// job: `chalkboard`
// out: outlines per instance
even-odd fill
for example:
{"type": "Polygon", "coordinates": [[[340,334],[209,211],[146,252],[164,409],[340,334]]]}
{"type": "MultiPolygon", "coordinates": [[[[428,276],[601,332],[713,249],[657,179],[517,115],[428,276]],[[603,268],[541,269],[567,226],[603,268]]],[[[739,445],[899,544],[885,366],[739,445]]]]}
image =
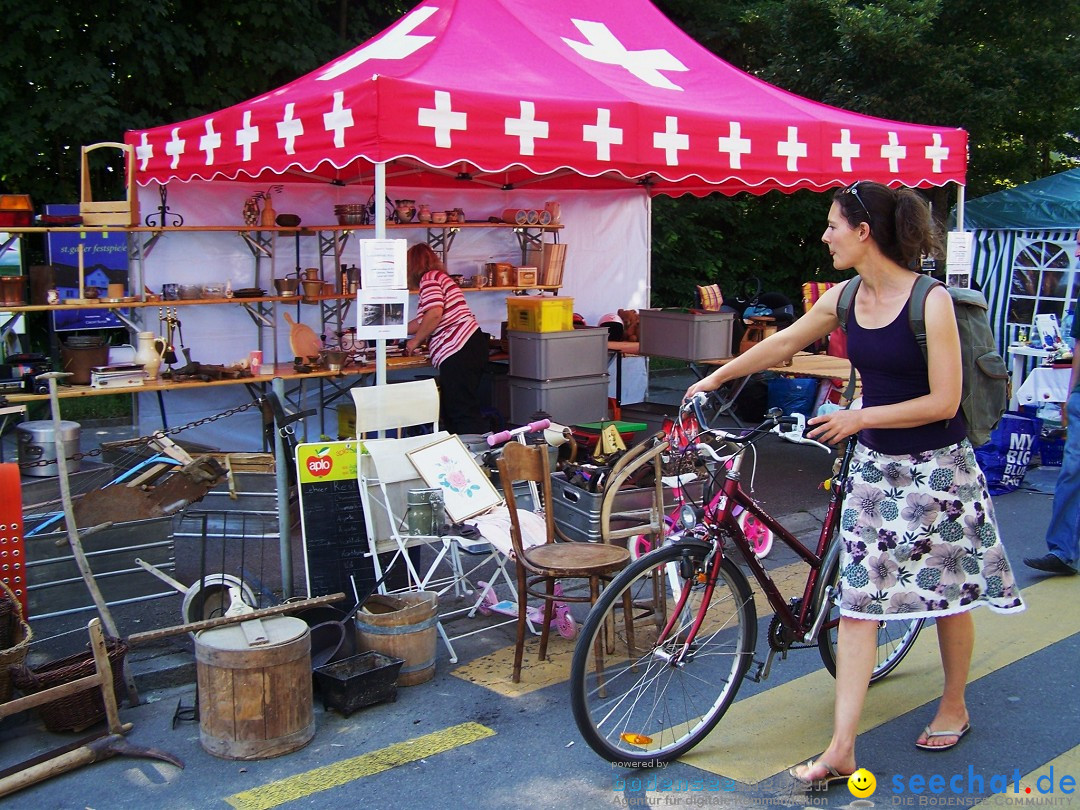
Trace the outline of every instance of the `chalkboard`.
{"type": "Polygon", "coordinates": [[[356,441],[334,441],[330,442],[299,444],[296,449],[297,476],[308,593],[311,597],[340,592],[352,597],[354,579],[357,591],[362,594],[370,590],[375,583],[374,568],[370,557],[357,475],[356,441]]]}

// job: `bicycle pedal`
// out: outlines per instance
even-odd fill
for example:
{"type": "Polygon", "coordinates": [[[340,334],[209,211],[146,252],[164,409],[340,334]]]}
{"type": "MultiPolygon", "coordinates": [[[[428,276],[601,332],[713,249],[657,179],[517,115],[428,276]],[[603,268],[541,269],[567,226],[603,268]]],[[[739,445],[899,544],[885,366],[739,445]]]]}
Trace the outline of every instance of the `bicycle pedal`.
{"type": "Polygon", "coordinates": [[[757,660],[755,660],[747,671],[746,678],[756,683],[762,683],[766,676],[764,673],[766,666],[766,662],[757,660]]]}

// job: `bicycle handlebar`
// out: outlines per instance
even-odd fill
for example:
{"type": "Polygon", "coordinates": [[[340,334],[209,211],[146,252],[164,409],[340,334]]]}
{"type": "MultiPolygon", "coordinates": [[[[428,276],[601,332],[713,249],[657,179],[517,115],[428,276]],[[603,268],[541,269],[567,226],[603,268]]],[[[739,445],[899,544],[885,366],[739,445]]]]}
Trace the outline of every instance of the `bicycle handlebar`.
{"type": "Polygon", "coordinates": [[[499,444],[503,443],[521,434],[540,431],[549,428],[551,424],[550,419],[543,419],[524,426],[499,432],[491,435],[486,438],[486,442],[489,447],[494,447],[499,444]]]}
{"type": "MultiPolygon", "coordinates": [[[[706,429],[721,440],[741,445],[750,445],[767,433],[774,433],[792,442],[816,446],[831,454],[832,448],[805,435],[806,425],[806,418],[804,414],[796,412],[785,417],[778,408],[772,408],[768,413],[766,418],[761,424],[742,433],[733,433],[717,429],[706,429]]],[[[683,403],[682,410],[692,409],[700,425],[707,426],[707,421],[702,411],[702,406],[709,396],[708,392],[698,392],[683,403]]],[[[720,461],[719,456],[709,447],[707,454],[720,461]]]]}

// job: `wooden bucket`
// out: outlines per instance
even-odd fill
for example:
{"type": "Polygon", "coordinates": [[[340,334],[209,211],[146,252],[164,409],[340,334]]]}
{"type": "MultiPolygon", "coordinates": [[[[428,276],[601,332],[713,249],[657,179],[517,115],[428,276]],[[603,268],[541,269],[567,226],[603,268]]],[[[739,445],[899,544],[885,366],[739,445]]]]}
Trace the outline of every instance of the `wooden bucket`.
{"type": "Polygon", "coordinates": [[[403,659],[404,663],[397,678],[398,686],[416,685],[434,678],[435,666],[438,597],[434,592],[397,593],[392,596],[372,595],[364,604],[365,611],[357,614],[356,622],[358,646],[362,652],[373,651],[391,657],[403,659]]]}
{"type": "Polygon", "coordinates": [[[237,624],[201,631],[195,638],[200,722],[200,741],[206,751],[222,758],[244,760],[267,758],[289,753],[302,747],[313,738],[315,730],[313,713],[310,632],[306,622],[293,617],[275,617],[261,620],[268,642],[260,645],[249,645],[241,627],[237,624]]]}

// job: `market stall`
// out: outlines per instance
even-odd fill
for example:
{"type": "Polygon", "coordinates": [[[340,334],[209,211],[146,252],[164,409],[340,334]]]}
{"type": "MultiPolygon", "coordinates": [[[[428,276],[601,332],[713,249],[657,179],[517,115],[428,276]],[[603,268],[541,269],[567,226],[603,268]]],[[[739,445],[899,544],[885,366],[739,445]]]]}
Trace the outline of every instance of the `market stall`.
{"type": "MultiPolygon", "coordinates": [[[[244,198],[275,183],[286,185],[273,204],[317,226],[332,222],[333,205],[379,200],[371,235],[383,236],[383,199],[411,199],[440,208],[463,208],[468,222],[518,208],[541,209],[548,200],[561,204],[561,242],[568,245],[561,290],[590,321],[619,307],[640,308],[649,302],[649,199],[655,195],[821,190],[863,178],[920,188],[964,181],[967,133],[954,128],[911,125],[848,112],[793,95],[738,70],[693,41],[645,0],[615,6],[596,0],[539,4],[505,0],[460,0],[451,4],[423,3],[381,34],[319,69],[265,95],[188,121],[127,133],[125,141],[134,148],[142,205],[153,208],[161,185],[167,185],[170,204],[219,224],[242,224],[244,198]]],[[[452,273],[492,256],[491,242],[467,246],[458,236],[448,258],[452,273]]],[[[160,246],[151,258],[148,283],[179,280],[192,264],[152,265],[168,260],[160,246]]],[[[505,298],[485,293],[490,301],[478,307],[483,326],[492,330],[505,298]]],[[[214,312],[223,335],[235,328],[214,312]]]]}

